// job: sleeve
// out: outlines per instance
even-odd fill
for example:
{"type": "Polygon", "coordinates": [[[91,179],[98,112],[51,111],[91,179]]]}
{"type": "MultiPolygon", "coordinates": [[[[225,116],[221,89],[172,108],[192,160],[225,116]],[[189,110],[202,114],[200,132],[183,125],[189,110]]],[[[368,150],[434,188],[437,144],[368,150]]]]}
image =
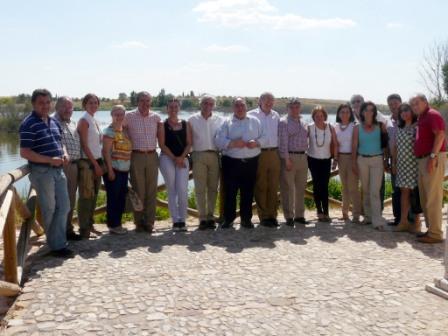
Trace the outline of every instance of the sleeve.
{"type": "Polygon", "coordinates": [[[107,127],[103,129],[103,135],[110,138],[114,138],[115,137],[115,133],[113,129],[111,127],[107,127]]]}
{"type": "Polygon", "coordinates": [[[33,145],[35,139],[36,133],[32,131],[28,122],[27,123],[26,121],[21,124],[19,129],[20,145],[21,148],[31,148],[33,145]]]}
{"type": "Polygon", "coordinates": [[[222,151],[223,150],[227,149],[231,141],[228,136],[228,125],[227,121],[223,123],[222,124],[217,133],[215,137],[215,144],[218,149],[222,151]]]}
{"type": "Polygon", "coordinates": [[[440,131],[444,131],[445,129],[445,124],[444,120],[440,114],[436,113],[434,113],[431,117],[430,121],[430,125],[433,131],[435,132],[440,131]]]}
{"type": "Polygon", "coordinates": [[[280,157],[284,159],[288,159],[289,158],[288,147],[288,140],[287,127],[287,123],[280,120],[279,124],[278,135],[279,139],[278,144],[279,142],[279,153],[280,157]]]}

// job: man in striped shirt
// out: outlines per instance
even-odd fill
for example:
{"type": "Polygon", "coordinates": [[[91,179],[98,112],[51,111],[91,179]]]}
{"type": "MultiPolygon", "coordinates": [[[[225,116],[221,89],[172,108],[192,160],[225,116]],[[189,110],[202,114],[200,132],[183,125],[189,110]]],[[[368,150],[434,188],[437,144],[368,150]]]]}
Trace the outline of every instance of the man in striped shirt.
{"type": "Polygon", "coordinates": [[[61,128],[57,120],[49,116],[51,105],[51,93],[45,89],[38,89],[33,92],[31,99],[33,110],[21,123],[19,132],[20,136],[20,155],[29,162],[30,170],[29,178],[37,193],[37,197],[42,215],[47,242],[52,254],[57,257],[70,257],[74,254],[67,246],[66,232],[67,216],[70,209],[66,178],[64,174],[62,166],[68,163],[69,158],[61,140],[61,128]]]}

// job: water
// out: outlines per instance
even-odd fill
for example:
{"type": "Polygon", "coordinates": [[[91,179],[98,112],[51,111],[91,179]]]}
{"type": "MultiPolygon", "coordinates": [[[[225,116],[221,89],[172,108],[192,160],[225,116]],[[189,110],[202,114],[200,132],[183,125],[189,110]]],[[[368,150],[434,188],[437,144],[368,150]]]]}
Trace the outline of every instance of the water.
{"type": "MultiPolygon", "coordinates": [[[[18,134],[0,134],[0,175],[8,172],[26,163],[26,161],[20,157],[20,151],[18,134]]],[[[98,111],[95,115],[95,117],[98,121],[101,127],[103,128],[109,125],[111,121],[110,112],[108,111],[98,111]]],[[[17,190],[22,194],[26,193],[29,185],[29,180],[26,178],[16,183],[17,190]]],[[[188,119],[192,112],[182,111],[178,114],[181,119],[188,119]]],[[[83,112],[75,111],[73,114],[73,120],[78,121],[83,112]]],[[[303,115],[304,122],[310,122],[310,115],[303,115]]],[[[329,115],[329,121],[334,123],[335,115],[329,115]]],[[[163,120],[167,117],[166,113],[162,112],[160,114],[163,120]]],[[[159,183],[163,182],[162,174],[159,174],[159,183]]],[[[229,115],[222,112],[214,112],[224,116],[229,115]]]]}

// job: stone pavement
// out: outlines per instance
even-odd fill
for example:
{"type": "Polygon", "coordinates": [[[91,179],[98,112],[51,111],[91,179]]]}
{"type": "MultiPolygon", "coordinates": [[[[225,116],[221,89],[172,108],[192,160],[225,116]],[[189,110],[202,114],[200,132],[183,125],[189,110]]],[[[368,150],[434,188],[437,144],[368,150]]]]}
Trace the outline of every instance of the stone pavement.
{"type": "Polygon", "coordinates": [[[425,285],[443,274],[443,245],[424,245],[417,243],[411,235],[404,233],[378,232],[369,227],[334,221],[331,225],[314,222],[306,227],[272,229],[259,227],[251,231],[237,229],[228,231],[173,233],[166,228],[160,228],[152,237],[132,231],[126,236],[113,236],[106,234],[94,241],[83,241],[72,245],[78,254],[74,259],[62,261],[38,253],[34,258],[28,281],[9,314],[6,335],[280,335],[448,335],[448,302],[425,291],[425,285]]]}

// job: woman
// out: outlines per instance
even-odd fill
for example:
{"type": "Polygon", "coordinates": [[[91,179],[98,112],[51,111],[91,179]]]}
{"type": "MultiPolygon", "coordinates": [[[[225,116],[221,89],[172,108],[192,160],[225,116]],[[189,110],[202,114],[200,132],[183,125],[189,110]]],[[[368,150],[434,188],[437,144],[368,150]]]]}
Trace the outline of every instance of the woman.
{"type": "Polygon", "coordinates": [[[173,223],[173,230],[182,231],[186,231],[186,223],[188,191],[189,169],[189,164],[187,156],[191,148],[191,131],[186,121],[178,119],[178,115],[180,108],[180,101],[174,98],[168,101],[167,108],[168,117],[164,122],[159,124],[158,133],[158,141],[161,149],[160,162],[160,170],[164,178],[168,194],[168,205],[173,223]]]}
{"type": "Polygon", "coordinates": [[[384,171],[388,161],[385,161],[385,149],[387,146],[387,132],[385,126],[377,121],[377,108],[375,104],[371,102],[366,102],[361,105],[360,114],[360,123],[354,127],[352,146],[352,169],[354,174],[360,177],[362,191],[364,211],[364,224],[368,224],[372,223],[377,230],[384,230],[385,222],[382,216],[380,193],[384,171]]]}
{"type": "Polygon", "coordinates": [[[343,220],[349,220],[349,208],[352,204],[352,222],[359,223],[359,219],[361,210],[361,203],[360,193],[358,187],[358,179],[352,172],[352,145],[353,133],[355,126],[355,119],[352,108],[349,104],[341,104],[337,109],[335,129],[338,144],[339,152],[338,158],[339,174],[342,186],[342,212],[343,220]]]}
{"type": "Polygon", "coordinates": [[[89,93],[82,100],[82,106],[85,110],[78,123],[77,128],[80,138],[82,152],[79,164],[79,187],[78,210],[78,217],[81,236],[86,239],[102,234],[93,227],[94,220],[93,218],[97,197],[101,182],[101,176],[103,175],[102,144],[102,134],[97,122],[94,117],[100,105],[100,100],[95,94],[89,93]]]}
{"type": "Polygon", "coordinates": [[[130,161],[132,150],[132,144],[123,129],[123,122],[125,114],[125,108],[121,105],[116,105],[111,109],[112,124],[103,130],[103,155],[107,169],[107,173],[103,177],[107,195],[107,223],[110,233],[115,234],[126,234],[127,230],[121,226],[121,222],[125,207],[128,182],[128,174],[130,167],[130,161]]]}
{"type": "Polygon", "coordinates": [[[313,182],[313,194],[317,212],[318,220],[324,222],[331,222],[329,215],[328,187],[331,169],[331,158],[333,157],[336,163],[338,160],[338,146],[336,136],[334,129],[327,121],[328,114],[322,106],[316,106],[312,112],[312,118],[314,123],[308,126],[309,145],[308,154],[308,166],[310,170],[313,182]]]}
{"type": "Polygon", "coordinates": [[[392,149],[392,170],[396,176],[396,185],[400,188],[401,196],[401,221],[394,231],[399,232],[409,231],[414,233],[420,231],[420,214],[422,211],[420,205],[419,198],[415,197],[418,193],[417,185],[418,177],[418,169],[417,160],[414,154],[414,145],[416,133],[416,125],[417,117],[413,112],[409,104],[403,103],[399,109],[398,124],[395,145],[392,149]],[[408,220],[408,214],[410,207],[415,215],[415,226],[411,227],[408,220]]]}

